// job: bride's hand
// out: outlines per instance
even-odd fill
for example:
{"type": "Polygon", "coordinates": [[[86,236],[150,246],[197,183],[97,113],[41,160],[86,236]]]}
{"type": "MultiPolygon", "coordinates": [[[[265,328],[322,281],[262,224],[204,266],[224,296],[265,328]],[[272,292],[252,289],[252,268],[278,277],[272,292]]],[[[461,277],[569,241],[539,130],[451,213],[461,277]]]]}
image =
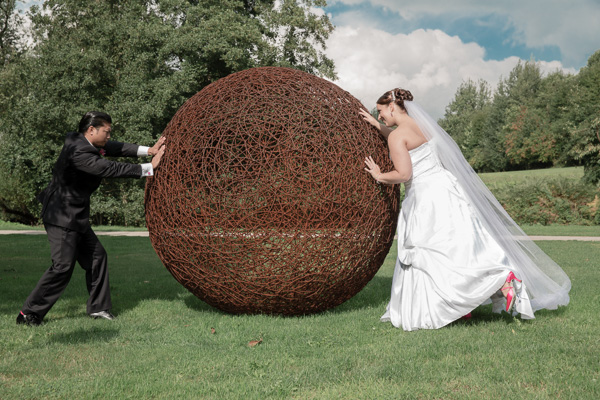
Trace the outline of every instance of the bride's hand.
{"type": "Polygon", "coordinates": [[[367,166],[365,170],[370,173],[375,180],[378,181],[379,177],[380,177],[381,173],[380,167],[375,163],[371,156],[369,156],[365,158],[365,163],[367,166]]]}
{"type": "Polygon", "coordinates": [[[378,129],[380,128],[380,124],[370,113],[363,109],[359,109],[359,113],[365,121],[374,126],[374,127],[378,129]]]}

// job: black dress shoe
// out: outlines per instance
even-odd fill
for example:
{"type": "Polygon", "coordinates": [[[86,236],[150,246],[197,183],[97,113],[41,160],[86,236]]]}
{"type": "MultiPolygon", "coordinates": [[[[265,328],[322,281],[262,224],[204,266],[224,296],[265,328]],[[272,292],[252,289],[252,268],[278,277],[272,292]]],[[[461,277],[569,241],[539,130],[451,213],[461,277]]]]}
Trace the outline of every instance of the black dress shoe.
{"type": "Polygon", "coordinates": [[[42,324],[42,320],[37,314],[33,313],[25,314],[21,311],[16,318],[16,322],[19,326],[19,324],[23,324],[31,326],[38,326],[42,324]]]}
{"type": "Polygon", "coordinates": [[[115,316],[111,314],[109,310],[104,310],[106,311],[101,311],[93,313],[90,313],[89,316],[95,319],[102,318],[109,320],[114,320],[115,318],[115,316]]]}

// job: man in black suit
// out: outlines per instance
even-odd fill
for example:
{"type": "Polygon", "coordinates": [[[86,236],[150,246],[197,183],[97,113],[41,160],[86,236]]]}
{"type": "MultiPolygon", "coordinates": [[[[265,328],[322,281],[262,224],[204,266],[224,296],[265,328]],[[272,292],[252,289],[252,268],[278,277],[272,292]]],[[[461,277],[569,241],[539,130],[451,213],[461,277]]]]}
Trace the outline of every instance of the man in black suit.
{"type": "Polygon", "coordinates": [[[40,325],[44,317],[62,294],[69,282],[77,261],[85,271],[89,298],[87,302],[87,314],[94,318],[115,319],[110,311],[112,307],[108,277],[107,254],[91,227],[89,220],[90,206],[90,196],[100,185],[102,178],[114,178],[125,177],[138,178],[152,175],[159,164],[165,149],[163,137],[151,148],[128,143],[110,141],[112,119],[109,115],[101,112],[88,112],[81,119],[78,132],[67,133],[64,145],[53,170],[52,182],[37,196],[42,204],[42,219],[50,242],[52,265],[43,275],[25,302],[17,318],[17,324],[40,325]],[[153,156],[151,163],[145,164],[132,164],[106,160],[102,155],[118,157],[153,156]]]}

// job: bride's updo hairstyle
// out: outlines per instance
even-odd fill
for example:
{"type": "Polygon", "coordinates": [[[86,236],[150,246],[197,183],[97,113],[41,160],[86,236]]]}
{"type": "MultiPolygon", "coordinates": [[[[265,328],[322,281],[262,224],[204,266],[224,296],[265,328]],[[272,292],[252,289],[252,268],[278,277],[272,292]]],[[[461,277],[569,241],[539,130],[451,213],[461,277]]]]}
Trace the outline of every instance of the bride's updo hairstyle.
{"type": "Polygon", "coordinates": [[[393,102],[406,112],[406,109],[404,105],[404,101],[413,101],[413,96],[410,91],[404,89],[396,88],[385,93],[378,99],[376,103],[381,105],[385,105],[389,104],[393,102]]]}

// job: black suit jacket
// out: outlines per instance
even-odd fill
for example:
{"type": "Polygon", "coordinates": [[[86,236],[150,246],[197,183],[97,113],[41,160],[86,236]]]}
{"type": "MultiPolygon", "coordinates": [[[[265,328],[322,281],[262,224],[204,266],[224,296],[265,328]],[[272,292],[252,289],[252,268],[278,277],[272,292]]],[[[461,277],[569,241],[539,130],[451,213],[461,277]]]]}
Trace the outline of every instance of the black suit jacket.
{"type": "MultiPolygon", "coordinates": [[[[42,222],[83,232],[89,228],[90,196],[100,185],[102,178],[111,178],[124,177],[141,178],[142,165],[117,162],[108,160],[102,157],[99,149],[90,144],[83,134],[73,132],[67,134],[63,148],[53,169],[52,182],[38,195],[38,199],[42,204],[42,222]]],[[[105,155],[117,157],[128,156],[137,156],[138,145],[112,141],[108,141],[104,148],[105,155]]]]}

